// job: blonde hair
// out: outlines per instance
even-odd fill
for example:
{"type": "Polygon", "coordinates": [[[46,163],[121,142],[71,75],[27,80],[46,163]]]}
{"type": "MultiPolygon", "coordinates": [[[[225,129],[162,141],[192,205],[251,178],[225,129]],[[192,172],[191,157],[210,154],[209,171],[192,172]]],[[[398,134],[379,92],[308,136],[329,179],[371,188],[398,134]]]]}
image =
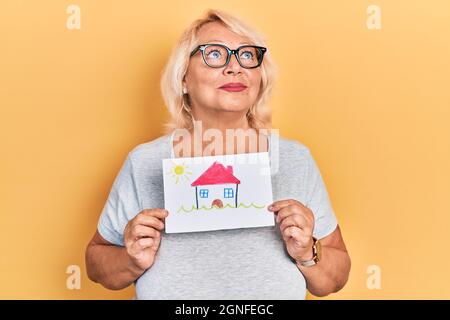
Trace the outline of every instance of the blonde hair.
{"type": "MultiPolygon", "coordinates": [[[[197,35],[201,27],[210,22],[221,22],[225,27],[238,34],[246,37],[258,45],[267,47],[265,39],[261,34],[237,18],[229,14],[222,11],[210,9],[205,13],[204,17],[196,20],[185,30],[172,52],[170,57],[162,73],[161,82],[161,90],[164,101],[170,113],[171,117],[170,121],[165,125],[165,131],[169,133],[176,129],[189,129],[193,127],[193,118],[189,101],[189,96],[183,93],[183,80],[187,70],[191,53],[198,44],[196,42],[197,35]]],[[[267,104],[273,88],[277,72],[276,67],[272,61],[269,49],[265,54],[263,62],[260,67],[261,69],[261,84],[259,93],[255,103],[247,113],[247,117],[250,127],[256,129],[267,128],[271,128],[271,111],[267,104]]]]}

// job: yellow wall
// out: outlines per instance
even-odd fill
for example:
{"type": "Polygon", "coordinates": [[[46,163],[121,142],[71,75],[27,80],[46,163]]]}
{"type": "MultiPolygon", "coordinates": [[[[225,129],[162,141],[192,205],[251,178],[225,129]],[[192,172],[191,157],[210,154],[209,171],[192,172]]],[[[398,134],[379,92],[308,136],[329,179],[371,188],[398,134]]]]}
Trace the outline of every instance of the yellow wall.
{"type": "Polygon", "coordinates": [[[269,48],[280,68],[280,77],[272,102],[275,126],[285,136],[297,139],[310,147],[321,169],[353,261],[351,277],[345,289],[330,297],[339,299],[358,298],[450,298],[450,259],[448,254],[450,215],[449,195],[450,185],[450,4],[447,0],[395,1],[222,1],[222,7],[215,1],[154,1],[60,1],[2,0],[0,7],[0,129],[2,149],[0,161],[0,221],[1,225],[0,298],[45,298],[64,299],[93,298],[129,298],[133,296],[132,288],[117,292],[106,290],[88,280],[84,265],[84,248],[96,228],[96,223],[114,178],[128,151],[138,144],[162,135],[161,123],[168,118],[159,91],[159,75],[171,49],[184,27],[210,6],[227,10],[240,16],[264,32],[269,40],[269,48]],[[81,290],[67,290],[66,267],[78,264],[82,268],[81,290]],[[66,7],[73,3],[81,7],[81,30],[68,30],[66,7]],[[381,7],[381,30],[368,30],[366,9],[371,3],[381,7]],[[366,284],[368,265],[378,265],[381,269],[381,290],[369,290],[366,284]]]}

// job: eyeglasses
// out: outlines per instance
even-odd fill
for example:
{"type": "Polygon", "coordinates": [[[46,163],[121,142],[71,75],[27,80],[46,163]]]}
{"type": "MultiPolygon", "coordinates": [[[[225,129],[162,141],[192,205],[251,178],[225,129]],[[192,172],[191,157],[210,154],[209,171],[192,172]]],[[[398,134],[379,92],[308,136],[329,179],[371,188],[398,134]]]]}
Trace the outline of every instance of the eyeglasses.
{"type": "Polygon", "coordinates": [[[240,66],[247,69],[251,69],[259,67],[262,63],[264,54],[267,50],[267,48],[258,46],[248,45],[241,46],[234,50],[229,49],[227,46],[220,44],[203,44],[195,48],[190,54],[191,58],[197,51],[201,51],[204,62],[210,67],[215,68],[220,68],[225,66],[230,62],[231,55],[235,55],[236,58],[240,66]]]}

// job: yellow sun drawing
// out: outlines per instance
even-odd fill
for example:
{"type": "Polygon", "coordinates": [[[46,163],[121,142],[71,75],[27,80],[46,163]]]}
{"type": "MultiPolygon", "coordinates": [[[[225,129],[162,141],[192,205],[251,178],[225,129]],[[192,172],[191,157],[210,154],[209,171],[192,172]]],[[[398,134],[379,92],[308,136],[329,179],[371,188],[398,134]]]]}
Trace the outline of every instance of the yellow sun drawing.
{"type": "Polygon", "coordinates": [[[175,177],[175,184],[178,184],[183,178],[189,181],[189,176],[193,173],[188,171],[187,172],[188,166],[185,165],[185,162],[184,162],[180,164],[173,163],[173,167],[172,168],[167,174],[170,174],[174,179],[175,177]]]}

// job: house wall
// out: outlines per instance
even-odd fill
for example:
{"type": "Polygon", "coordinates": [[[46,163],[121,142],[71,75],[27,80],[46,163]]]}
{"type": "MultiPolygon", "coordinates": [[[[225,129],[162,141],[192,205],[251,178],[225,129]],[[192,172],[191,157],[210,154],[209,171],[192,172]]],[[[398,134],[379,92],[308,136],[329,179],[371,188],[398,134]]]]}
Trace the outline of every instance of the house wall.
{"type": "MultiPolygon", "coordinates": [[[[236,185],[234,184],[220,184],[218,185],[217,185],[198,186],[198,194],[199,208],[203,205],[207,206],[205,207],[210,207],[214,199],[218,199],[222,200],[224,207],[227,203],[233,206],[235,205],[235,201],[236,191],[235,193],[236,185]],[[224,198],[224,188],[232,188],[234,191],[234,197],[232,198],[224,198]],[[208,198],[200,198],[200,190],[202,189],[208,189],[209,193],[208,198]]],[[[194,202],[195,204],[195,200],[194,198],[194,202]]]]}

